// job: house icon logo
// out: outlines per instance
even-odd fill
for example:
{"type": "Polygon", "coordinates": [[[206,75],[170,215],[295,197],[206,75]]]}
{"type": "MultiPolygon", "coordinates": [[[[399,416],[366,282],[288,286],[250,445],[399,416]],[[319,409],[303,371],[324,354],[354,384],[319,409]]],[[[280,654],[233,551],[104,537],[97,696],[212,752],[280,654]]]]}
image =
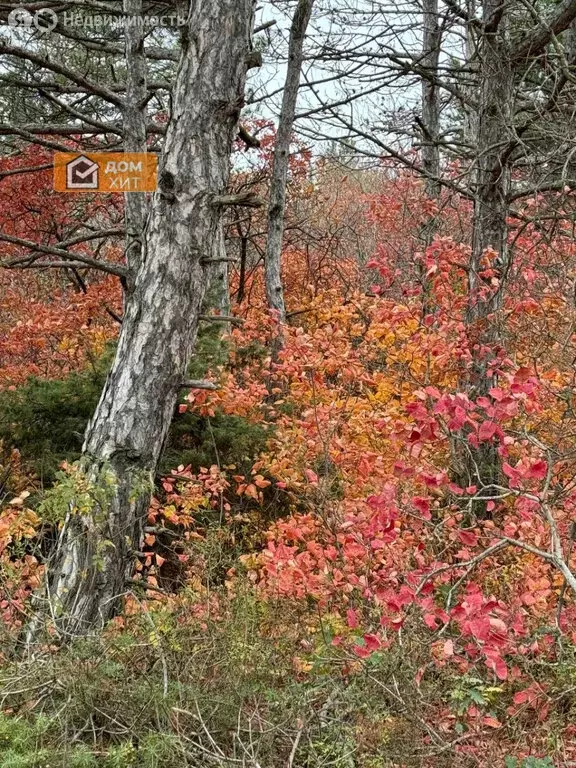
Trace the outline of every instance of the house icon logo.
{"type": "Polygon", "coordinates": [[[82,155],[70,161],[66,166],[66,188],[71,190],[92,189],[98,189],[99,185],[99,164],[87,157],[82,155]]]}
{"type": "Polygon", "coordinates": [[[55,152],[53,162],[55,191],[65,193],[84,193],[91,191],[96,194],[105,194],[112,193],[119,194],[153,192],[158,188],[158,156],[154,153],[101,152],[86,150],[86,154],[67,152],[55,152]]]}

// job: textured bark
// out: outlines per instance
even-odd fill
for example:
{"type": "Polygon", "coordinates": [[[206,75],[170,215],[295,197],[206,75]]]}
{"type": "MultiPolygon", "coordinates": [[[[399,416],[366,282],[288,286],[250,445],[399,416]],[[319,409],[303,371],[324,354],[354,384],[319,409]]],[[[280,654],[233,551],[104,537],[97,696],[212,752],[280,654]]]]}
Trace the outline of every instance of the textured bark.
{"type": "MultiPolygon", "coordinates": [[[[472,20],[476,18],[476,13],[478,4],[478,0],[467,0],[465,16],[467,20],[466,27],[465,49],[467,65],[471,68],[478,66],[476,44],[476,32],[472,20]]],[[[477,138],[478,124],[478,111],[471,106],[475,101],[477,97],[477,90],[474,85],[463,86],[463,92],[468,98],[470,103],[464,105],[465,116],[463,140],[473,146],[477,138]]]]}
{"type": "Polygon", "coordinates": [[[510,168],[510,147],[513,140],[514,77],[510,59],[510,51],[506,36],[506,20],[501,0],[485,0],[483,7],[483,20],[485,27],[480,46],[480,87],[478,97],[479,106],[476,139],[477,151],[475,161],[475,200],[473,220],[472,257],[469,272],[469,300],[468,321],[471,323],[484,318],[496,309],[503,290],[498,291],[485,301],[478,296],[483,284],[478,274],[481,269],[481,259],[487,248],[494,250],[497,255],[494,266],[499,270],[501,290],[503,288],[508,266],[507,221],[511,173],[510,168]]]}
{"type": "Polygon", "coordinates": [[[576,20],[576,0],[564,0],[558,4],[556,12],[550,20],[546,23],[540,23],[517,45],[512,53],[513,63],[520,63],[525,62],[529,58],[540,54],[551,41],[555,35],[558,35],[570,27],[572,23],[576,20]]]}
{"type": "MultiPolygon", "coordinates": [[[[495,384],[494,376],[489,373],[489,364],[494,347],[499,345],[500,331],[495,313],[499,306],[505,285],[509,263],[507,236],[508,197],[511,177],[510,152],[514,135],[513,126],[514,79],[506,33],[505,9],[500,0],[483,0],[483,29],[479,39],[479,86],[476,96],[478,111],[473,124],[476,135],[470,137],[476,146],[472,176],[475,199],[473,217],[472,251],[468,274],[469,287],[466,320],[471,348],[475,350],[475,357],[465,382],[468,395],[473,399],[486,395],[495,384]],[[490,288],[487,294],[483,293],[486,285],[478,273],[482,271],[482,259],[487,249],[491,249],[497,253],[492,265],[498,272],[500,284],[497,290],[490,288]]],[[[477,448],[470,447],[467,442],[456,450],[456,481],[462,485],[476,484],[490,495],[490,486],[500,481],[500,458],[494,445],[485,442],[477,448]]],[[[477,501],[474,512],[481,517],[487,517],[485,502],[477,501]]]]}
{"type": "MultiPolygon", "coordinates": [[[[439,89],[436,83],[424,77],[422,83],[422,127],[424,135],[422,149],[422,167],[424,172],[426,194],[430,199],[437,200],[440,195],[440,149],[439,145],[440,123],[440,112],[439,89]]],[[[441,35],[438,12],[438,0],[423,0],[423,43],[421,67],[437,78],[440,49],[441,35]]],[[[423,315],[431,312],[430,281],[426,276],[426,266],[422,264],[420,274],[423,293],[423,315]]],[[[437,229],[437,216],[430,216],[423,226],[421,234],[425,249],[432,243],[437,229]]]]}
{"type": "Polygon", "coordinates": [[[221,209],[212,202],[226,190],[230,168],[230,155],[242,105],[253,18],[253,0],[195,0],[191,9],[173,94],[173,113],[168,127],[158,190],[153,199],[145,233],[141,265],[127,305],[116,357],[94,417],[87,428],[81,464],[84,479],[97,489],[91,509],[78,512],[73,502],[48,571],[46,586],[47,603],[62,636],[81,634],[99,628],[118,611],[140,542],[150,498],[152,479],[170,424],[195,341],[199,315],[210,268],[203,262],[213,256],[214,245],[221,239],[221,209]]]}
{"type": "MultiPolygon", "coordinates": [[[[469,269],[469,295],[466,321],[470,345],[476,356],[464,384],[470,397],[474,399],[487,394],[496,381],[489,371],[490,359],[503,340],[499,314],[510,268],[511,255],[509,250],[507,221],[511,197],[511,173],[515,151],[525,128],[519,123],[515,108],[516,81],[522,74],[516,71],[529,65],[531,59],[543,52],[553,36],[567,29],[576,17],[576,5],[574,1],[560,3],[555,15],[545,23],[542,19],[514,45],[509,40],[509,27],[512,20],[512,6],[499,0],[482,0],[482,24],[469,25],[474,49],[470,51],[471,62],[477,66],[477,86],[474,100],[478,105],[470,121],[469,143],[476,148],[470,182],[474,195],[472,251],[469,269]],[[483,269],[482,260],[488,248],[496,253],[490,263],[499,281],[497,289],[486,283],[480,275],[483,269]]],[[[485,442],[475,449],[466,444],[460,452],[460,485],[476,484],[490,492],[489,486],[500,481],[500,459],[495,446],[485,442]]],[[[485,505],[478,503],[478,514],[486,515],[485,505]]]]}
{"type": "MultiPolygon", "coordinates": [[[[126,89],[124,115],[124,148],[127,153],[145,153],[147,149],[147,131],[146,108],[148,92],[147,87],[147,66],[145,50],[145,31],[143,22],[135,23],[136,18],[142,20],[142,0],[123,0],[123,10],[126,15],[125,34],[126,78],[126,89]]],[[[133,284],[141,261],[144,229],[147,211],[146,193],[125,193],[126,258],[128,271],[128,284],[133,284]]]]}
{"type": "Polygon", "coordinates": [[[265,266],[266,293],[269,307],[277,312],[280,322],[286,322],[286,312],[281,275],[281,259],[284,230],[284,219],[286,203],[286,189],[289,166],[289,152],[297,101],[303,58],[303,45],[315,0],[299,0],[292,23],[290,35],[287,72],[276,141],[270,191],[270,200],[268,214],[268,236],[265,266]]]}
{"type": "Polygon", "coordinates": [[[216,262],[213,275],[211,281],[211,286],[214,296],[213,304],[218,313],[224,316],[230,315],[231,311],[229,279],[229,266],[226,260],[227,254],[224,234],[221,230],[219,238],[215,241],[214,256],[216,262]]]}
{"type": "MultiPolygon", "coordinates": [[[[439,89],[435,82],[428,79],[422,79],[422,117],[424,136],[422,151],[422,165],[424,170],[427,195],[433,199],[439,198],[440,190],[440,184],[438,180],[440,175],[440,152],[439,148],[440,114],[439,89]]],[[[433,75],[437,76],[440,49],[441,35],[438,12],[438,0],[423,0],[423,45],[421,61],[421,66],[433,75]]]]}

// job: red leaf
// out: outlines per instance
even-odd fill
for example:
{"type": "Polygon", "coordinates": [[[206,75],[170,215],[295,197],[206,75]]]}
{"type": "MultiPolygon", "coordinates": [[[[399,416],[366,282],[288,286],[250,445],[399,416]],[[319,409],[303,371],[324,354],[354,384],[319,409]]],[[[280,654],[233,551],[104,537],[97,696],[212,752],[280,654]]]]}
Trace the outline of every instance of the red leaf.
{"type": "Polygon", "coordinates": [[[520,471],[510,465],[505,461],[502,466],[504,474],[509,478],[511,487],[516,487],[518,486],[521,475],[520,471]]]}
{"type": "Polygon", "coordinates": [[[524,605],[529,606],[533,605],[536,603],[536,599],[533,594],[529,592],[526,592],[521,595],[521,601],[522,601],[524,605]]]}
{"type": "Polygon", "coordinates": [[[497,425],[492,421],[486,421],[481,424],[479,429],[478,436],[481,441],[485,441],[489,440],[493,437],[497,430],[497,425]]]}
{"type": "Polygon", "coordinates": [[[491,626],[488,618],[477,618],[469,621],[469,627],[472,634],[477,640],[484,641],[489,639],[491,626]]]}
{"type": "Polygon", "coordinates": [[[545,478],[548,470],[547,462],[543,460],[539,460],[532,464],[526,473],[526,477],[540,480],[545,478]]]}
{"type": "Polygon", "coordinates": [[[514,378],[514,383],[525,383],[532,376],[532,372],[529,368],[525,367],[521,367],[516,371],[514,378]]]}
{"type": "Polygon", "coordinates": [[[503,681],[507,679],[508,675],[508,671],[507,666],[504,660],[499,656],[493,656],[485,661],[487,666],[493,670],[498,678],[498,679],[503,681]]]}
{"type": "Polygon", "coordinates": [[[306,469],[305,468],[304,473],[307,479],[310,484],[314,485],[318,484],[318,475],[310,469],[306,469]]]}
{"type": "Polygon", "coordinates": [[[363,636],[365,644],[366,649],[370,652],[378,651],[381,647],[381,643],[379,639],[375,635],[371,634],[367,634],[363,636]]]}
{"type": "Polygon", "coordinates": [[[420,512],[425,519],[430,520],[431,518],[430,509],[430,505],[429,500],[423,497],[413,497],[412,502],[413,504],[420,512]]]}
{"type": "Polygon", "coordinates": [[[518,692],[514,695],[513,699],[514,703],[518,705],[529,702],[533,701],[535,699],[535,695],[534,691],[530,688],[518,692]]]}
{"type": "Polygon", "coordinates": [[[489,716],[485,716],[482,721],[484,725],[496,729],[502,727],[502,723],[497,719],[494,717],[489,716]]]}
{"type": "Polygon", "coordinates": [[[437,629],[437,621],[436,617],[432,614],[425,614],[424,617],[424,621],[429,628],[433,630],[437,629]]]}
{"type": "Polygon", "coordinates": [[[458,532],[458,536],[461,542],[467,546],[475,546],[477,543],[477,537],[474,533],[469,531],[459,530],[458,532]]]}

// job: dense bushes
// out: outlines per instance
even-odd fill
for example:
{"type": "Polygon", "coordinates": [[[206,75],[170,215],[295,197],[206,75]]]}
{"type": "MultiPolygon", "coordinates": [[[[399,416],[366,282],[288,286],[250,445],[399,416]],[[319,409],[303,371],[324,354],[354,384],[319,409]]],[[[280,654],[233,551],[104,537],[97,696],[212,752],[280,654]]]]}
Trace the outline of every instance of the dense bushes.
{"type": "Polygon", "coordinates": [[[98,401],[106,375],[107,365],[102,361],[97,367],[82,373],[73,373],[63,380],[29,379],[27,383],[15,390],[0,392],[0,438],[5,444],[18,449],[24,461],[43,485],[51,485],[59,466],[65,460],[74,460],[79,455],[83,439],[83,433],[98,401]]]}
{"type": "MultiPolygon", "coordinates": [[[[426,638],[415,624],[407,628],[403,646],[381,651],[365,661],[332,644],[333,631],[342,629],[336,616],[324,615],[315,620],[300,606],[258,601],[248,586],[237,583],[235,596],[199,588],[168,602],[131,598],[126,615],[100,637],[76,642],[70,647],[15,666],[5,665],[0,674],[0,692],[6,713],[0,720],[0,768],[179,768],[183,765],[258,768],[289,766],[296,768],[463,768],[480,765],[546,768],[545,743],[530,742],[523,734],[533,716],[529,709],[520,716],[507,718],[506,711],[514,697],[514,685],[494,687],[470,676],[459,677],[447,668],[417,671],[427,658],[426,638]],[[476,763],[470,746],[481,744],[490,718],[503,720],[500,745],[492,741],[486,763],[476,763]],[[514,744],[526,757],[507,763],[506,745],[514,744]],[[472,703],[480,712],[476,723],[471,723],[465,712],[472,703]],[[447,726],[456,724],[457,739],[447,726]]],[[[554,724],[560,729],[571,724],[567,710],[554,724]]]]}
{"type": "MultiPolygon", "coordinates": [[[[50,487],[62,462],[72,462],[79,458],[86,426],[97,405],[114,351],[110,348],[84,372],[74,372],[65,378],[58,380],[31,378],[21,387],[0,391],[0,441],[5,447],[18,449],[25,465],[36,477],[42,487],[50,487]]],[[[269,436],[269,431],[263,426],[252,424],[242,418],[218,413],[211,418],[192,413],[176,413],[159,470],[159,474],[168,473],[178,465],[208,466],[219,462],[223,465],[235,464],[239,470],[248,470],[269,436]]],[[[208,369],[221,363],[226,354],[226,345],[213,327],[209,326],[200,333],[198,347],[189,372],[191,379],[202,378],[208,369]]]]}

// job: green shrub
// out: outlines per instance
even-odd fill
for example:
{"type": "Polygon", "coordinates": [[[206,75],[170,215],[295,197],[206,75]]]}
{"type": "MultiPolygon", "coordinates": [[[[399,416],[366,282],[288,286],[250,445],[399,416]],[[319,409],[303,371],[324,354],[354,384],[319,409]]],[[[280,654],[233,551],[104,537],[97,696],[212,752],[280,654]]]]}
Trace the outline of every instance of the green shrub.
{"type": "MultiPolygon", "coordinates": [[[[499,768],[553,768],[553,758],[503,758],[501,751],[507,743],[509,753],[525,744],[526,723],[506,714],[514,694],[514,684],[504,683],[496,690],[479,676],[456,681],[451,670],[429,667],[417,685],[414,679],[429,657],[429,634],[419,632],[414,624],[406,625],[403,640],[363,661],[332,644],[331,624],[338,630],[337,616],[314,617],[303,605],[262,601],[246,583],[236,582],[234,595],[196,585],[169,602],[139,600],[123,618],[123,627],[111,627],[102,636],[78,640],[69,647],[37,654],[32,660],[0,666],[0,698],[8,713],[0,717],[0,768],[155,768],[243,765],[247,768],[287,766],[292,755],[292,768],[424,768],[467,768],[473,764],[459,746],[476,733],[464,714],[453,732],[444,733],[438,727],[438,717],[450,702],[455,713],[470,702],[503,722],[491,740],[483,733],[487,764],[499,768]]],[[[558,713],[554,725],[560,755],[562,734],[572,721],[569,713],[558,713]]]]}
{"type": "Polygon", "coordinates": [[[99,367],[81,374],[75,373],[62,380],[31,379],[17,390],[0,392],[0,438],[6,446],[18,448],[26,465],[35,473],[44,487],[52,483],[61,463],[66,460],[75,460],[80,454],[85,428],[96,407],[105,379],[107,366],[102,362],[99,367]]]}
{"type": "Polygon", "coordinates": [[[409,759],[422,734],[418,719],[419,695],[411,683],[419,661],[418,654],[408,654],[409,648],[383,653],[352,675],[342,673],[347,660],[340,649],[333,647],[319,624],[312,628],[309,614],[300,606],[261,601],[248,586],[238,584],[234,598],[210,591],[203,603],[191,588],[179,598],[179,605],[149,602],[127,618],[122,632],[109,630],[104,636],[79,640],[71,646],[0,671],[0,696],[13,713],[27,713],[4,720],[12,736],[0,752],[0,768],[40,768],[32,758],[50,755],[49,765],[83,768],[179,768],[183,765],[231,767],[244,764],[246,768],[286,766],[294,750],[293,768],[389,768],[387,754],[391,750],[407,756],[400,764],[417,767],[418,763],[409,759]],[[403,700],[397,702],[384,685],[394,674],[403,686],[403,700]],[[38,717],[34,700],[42,696],[42,717],[38,717]],[[297,660],[308,669],[304,674],[297,660]]]}
{"type": "MultiPolygon", "coordinates": [[[[73,373],[61,380],[29,379],[25,384],[13,391],[0,391],[0,441],[7,448],[17,448],[20,452],[25,466],[37,476],[42,487],[50,487],[55,481],[59,468],[64,461],[73,462],[79,458],[85,429],[97,406],[115,350],[111,348],[90,369],[80,373],[73,373]]],[[[210,419],[194,414],[180,414],[176,413],[160,466],[160,473],[167,473],[177,466],[191,464],[194,469],[216,463],[235,464],[241,469],[249,469],[254,458],[264,447],[268,434],[262,426],[252,424],[242,418],[220,414],[210,419]]],[[[225,363],[228,353],[227,345],[216,326],[208,325],[201,330],[189,374],[191,379],[203,378],[207,369],[225,363]]]]}
{"type": "Polygon", "coordinates": [[[68,768],[97,768],[98,764],[96,758],[88,746],[82,743],[60,750],[55,750],[45,744],[54,728],[49,718],[43,716],[27,719],[0,715],[0,768],[59,768],[64,765],[68,768]]]}
{"type": "Polygon", "coordinates": [[[254,424],[241,417],[231,415],[217,414],[210,418],[191,413],[175,415],[160,466],[160,472],[165,474],[178,465],[191,466],[196,470],[200,467],[208,467],[219,462],[221,466],[235,465],[240,473],[249,471],[256,457],[265,447],[271,431],[263,425],[254,424]]]}
{"type": "Polygon", "coordinates": [[[548,757],[544,758],[529,757],[520,761],[517,757],[506,757],[505,762],[505,768],[554,768],[554,764],[551,758],[548,757]]]}

